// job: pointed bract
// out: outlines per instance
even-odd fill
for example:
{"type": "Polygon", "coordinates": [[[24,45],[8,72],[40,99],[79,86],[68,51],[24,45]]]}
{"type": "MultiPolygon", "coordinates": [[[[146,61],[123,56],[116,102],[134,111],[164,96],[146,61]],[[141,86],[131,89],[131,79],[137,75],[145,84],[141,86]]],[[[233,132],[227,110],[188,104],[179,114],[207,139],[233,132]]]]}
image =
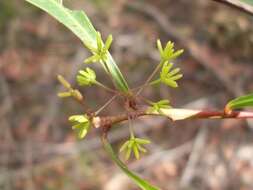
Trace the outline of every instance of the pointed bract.
{"type": "Polygon", "coordinates": [[[173,63],[169,63],[167,62],[163,65],[162,70],[160,73],[160,81],[165,84],[173,88],[179,87],[178,86],[178,85],[176,81],[183,77],[183,75],[178,73],[181,71],[180,70],[179,68],[176,68],[172,70],[171,69],[173,65],[173,63]]]}
{"type": "Polygon", "coordinates": [[[168,41],[165,47],[166,48],[163,48],[160,40],[157,40],[157,47],[159,51],[160,56],[162,63],[165,63],[166,61],[170,61],[179,57],[184,51],[183,49],[182,49],[175,51],[174,47],[174,43],[170,41],[168,41]]]}
{"type": "Polygon", "coordinates": [[[150,143],[150,141],[146,139],[137,138],[133,137],[132,137],[121,146],[120,151],[121,152],[125,151],[125,159],[128,160],[130,158],[132,151],[136,159],[139,159],[140,157],[140,152],[146,153],[146,149],[140,145],[145,145],[150,143]]]}
{"type": "Polygon", "coordinates": [[[75,130],[78,136],[78,138],[82,139],[83,138],[85,137],[90,127],[90,123],[89,119],[87,115],[73,115],[69,117],[69,120],[72,124],[72,129],[75,130]]]}
{"type": "Polygon", "coordinates": [[[82,86],[89,86],[96,83],[96,75],[95,71],[91,70],[93,69],[87,68],[85,69],[87,70],[80,70],[79,73],[76,78],[79,85],[82,86]]]}

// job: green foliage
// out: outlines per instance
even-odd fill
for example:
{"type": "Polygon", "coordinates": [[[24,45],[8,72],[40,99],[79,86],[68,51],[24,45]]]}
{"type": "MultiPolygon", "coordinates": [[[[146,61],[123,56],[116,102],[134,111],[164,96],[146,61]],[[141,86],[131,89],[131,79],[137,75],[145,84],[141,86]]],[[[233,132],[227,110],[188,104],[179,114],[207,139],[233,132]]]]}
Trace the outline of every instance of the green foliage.
{"type": "Polygon", "coordinates": [[[77,81],[80,86],[89,86],[96,83],[96,75],[95,71],[91,70],[93,69],[87,68],[85,69],[87,70],[80,70],[79,73],[76,78],[77,78],[77,81]]]}
{"type": "Polygon", "coordinates": [[[174,59],[178,58],[184,51],[183,49],[182,49],[175,51],[174,47],[174,43],[170,41],[169,40],[164,48],[163,48],[160,40],[157,40],[157,47],[159,51],[161,59],[161,62],[166,63],[164,62],[169,62],[174,59]]]}
{"type": "MultiPolygon", "coordinates": [[[[113,123],[109,120],[117,121],[121,121],[121,118],[109,117],[101,118],[96,115],[110,103],[116,96],[122,96],[125,101],[125,107],[130,125],[130,138],[121,146],[120,151],[125,153],[125,159],[128,160],[133,153],[136,159],[140,159],[140,153],[146,153],[145,145],[151,142],[146,139],[136,138],[132,127],[130,114],[131,110],[140,111],[134,105],[138,103],[135,99],[145,86],[162,83],[173,88],[179,87],[177,81],[183,77],[179,68],[174,68],[173,60],[179,57],[183,53],[184,49],[175,50],[174,43],[169,40],[163,48],[160,40],[157,40],[157,46],[160,56],[160,62],[148,79],[135,95],[133,94],[110,53],[109,50],[113,40],[112,34],[108,36],[104,44],[101,34],[93,26],[86,14],[82,11],[71,10],[63,6],[62,0],[25,0],[50,14],[69,29],[81,40],[91,53],[92,55],[83,61],[86,63],[92,63],[99,62],[110,77],[118,91],[109,88],[96,80],[96,72],[89,68],[79,71],[76,78],[79,86],[90,86],[94,84],[107,90],[113,93],[114,97],[110,100],[96,112],[89,112],[89,114],[79,115],[73,115],[68,118],[72,124],[72,128],[77,134],[80,139],[85,137],[92,126],[96,126],[94,122],[95,115],[98,126],[103,126],[103,132],[102,139],[105,149],[112,159],[126,175],[127,175],[143,190],[158,190],[158,189],[139,177],[128,169],[126,165],[118,158],[107,139],[107,133],[113,123]],[[159,71],[159,78],[150,82],[159,71]]],[[[144,113],[156,115],[163,115],[175,121],[193,117],[201,112],[198,110],[191,110],[175,109],[171,108],[169,100],[162,100],[155,102],[147,101],[151,105],[144,113]]],[[[84,104],[82,94],[76,89],[72,88],[71,84],[60,75],[57,76],[58,80],[67,90],[57,94],[60,98],[72,97],[84,104]]],[[[235,99],[229,102],[225,108],[225,112],[229,112],[233,109],[241,108],[249,106],[253,106],[253,94],[249,94],[235,99]]]]}
{"type": "Polygon", "coordinates": [[[164,62],[166,63],[164,64],[161,72],[160,75],[161,82],[169,86],[174,88],[178,87],[178,85],[176,81],[183,77],[183,75],[178,73],[180,72],[180,69],[178,68],[174,68],[176,69],[171,70],[173,65],[173,63],[164,62]]]}
{"type": "Polygon", "coordinates": [[[161,100],[157,102],[150,102],[151,106],[150,108],[149,106],[148,112],[157,112],[163,115],[162,109],[169,109],[171,108],[170,103],[170,101],[168,100],[161,100]]]}
{"type": "Polygon", "coordinates": [[[72,124],[72,129],[75,130],[79,138],[81,139],[85,137],[90,127],[90,123],[89,119],[87,115],[73,115],[69,117],[69,120],[72,124]]]}
{"type": "MultiPolygon", "coordinates": [[[[25,0],[28,2],[47,12],[73,32],[84,44],[87,48],[93,52],[98,51],[98,44],[102,42],[97,42],[97,36],[98,34],[86,14],[82,11],[71,10],[63,6],[62,4],[55,0],[25,0]]],[[[125,94],[131,93],[127,83],[120,71],[114,60],[108,51],[103,56],[102,61],[104,57],[107,61],[102,63],[105,70],[111,77],[117,89],[125,94]]],[[[109,37],[106,47],[110,44],[110,37],[109,37]]]]}
{"type": "Polygon", "coordinates": [[[130,157],[132,152],[134,153],[136,159],[139,159],[140,157],[140,152],[146,153],[146,149],[142,146],[150,143],[150,141],[146,139],[136,138],[137,137],[132,137],[121,146],[120,151],[121,152],[125,151],[125,158],[127,161],[130,157]]]}
{"type": "MultiPolygon", "coordinates": [[[[142,190],[158,190],[158,189],[139,177],[128,169],[126,165],[118,158],[107,139],[107,133],[112,125],[117,121],[122,121],[122,115],[117,117],[107,117],[101,118],[97,116],[100,111],[110,104],[115,97],[120,96],[124,98],[125,102],[126,117],[128,117],[130,125],[130,138],[121,146],[120,151],[125,153],[125,159],[128,160],[133,154],[137,160],[140,158],[140,153],[146,153],[145,145],[151,142],[146,139],[136,138],[131,123],[131,111],[133,110],[134,114],[141,111],[141,115],[149,114],[156,115],[162,115],[167,117],[174,121],[188,118],[192,118],[199,114],[200,110],[191,110],[175,109],[171,108],[169,100],[161,100],[157,102],[146,101],[151,105],[146,111],[137,109],[137,97],[145,86],[161,83],[173,88],[179,87],[177,81],[183,77],[179,68],[174,68],[173,60],[179,57],[183,53],[184,49],[175,50],[174,43],[169,40],[163,48],[160,40],[157,40],[157,46],[160,56],[160,62],[148,79],[135,95],[133,94],[110,53],[109,50],[113,40],[112,35],[108,36],[104,44],[101,34],[93,26],[86,14],[82,11],[71,10],[63,6],[63,0],[25,0],[47,12],[73,32],[84,44],[88,49],[92,55],[83,61],[86,63],[92,63],[99,62],[110,77],[118,91],[109,88],[96,80],[96,72],[89,68],[79,71],[76,78],[79,86],[90,86],[94,84],[107,90],[113,93],[114,97],[110,100],[96,112],[89,112],[89,114],[79,115],[73,115],[68,118],[72,124],[72,128],[77,134],[80,139],[84,138],[92,126],[103,126],[103,132],[102,139],[105,149],[114,161],[124,173],[130,177],[142,190]],[[159,78],[151,82],[149,81],[160,71],[159,78]],[[96,117],[96,123],[94,123],[96,117]]],[[[72,88],[71,84],[60,75],[57,76],[58,80],[67,90],[57,94],[60,98],[72,97],[79,101],[84,105],[82,94],[76,89],[72,88]]],[[[229,112],[233,109],[241,108],[249,106],[253,106],[253,94],[249,94],[235,99],[229,102],[225,108],[225,112],[229,112]]],[[[244,2],[252,2],[249,0],[244,0],[244,2]]]]}
{"type": "Polygon", "coordinates": [[[128,168],[118,157],[114,151],[106,136],[103,136],[102,139],[104,147],[106,151],[110,156],[111,158],[125,174],[131,178],[142,190],[159,190],[159,188],[152,186],[150,183],[143,179],[138,176],[128,169],[128,168]]]}
{"type": "Polygon", "coordinates": [[[170,87],[174,88],[178,87],[178,85],[176,81],[182,78],[184,76],[178,72],[180,72],[180,69],[178,68],[172,69],[173,65],[173,63],[169,63],[167,60],[163,65],[160,74],[160,78],[150,83],[152,85],[159,83],[162,83],[170,87]]]}
{"type": "Polygon", "coordinates": [[[227,112],[228,111],[234,109],[242,108],[246,107],[253,106],[253,93],[243,96],[239,97],[228,102],[225,108],[227,112]]]}
{"type": "Polygon", "coordinates": [[[160,40],[157,40],[157,47],[159,51],[161,60],[160,63],[155,70],[156,71],[162,67],[159,78],[149,83],[149,85],[154,85],[160,83],[162,83],[170,87],[174,88],[178,87],[178,85],[176,81],[183,77],[183,75],[179,73],[181,69],[177,68],[173,69],[172,70],[173,64],[171,61],[177,58],[182,54],[184,50],[183,49],[177,50],[174,49],[174,43],[170,41],[167,42],[165,47],[163,48],[160,40]]]}
{"type": "MultiPolygon", "coordinates": [[[[88,47],[93,54],[94,55],[84,60],[85,63],[89,63],[100,62],[106,67],[107,66],[103,63],[106,63],[108,56],[107,58],[109,48],[110,48],[112,41],[113,40],[112,35],[109,35],[104,46],[100,32],[97,32],[97,48],[88,47]]],[[[107,68],[106,69],[107,71],[107,68]]]]}

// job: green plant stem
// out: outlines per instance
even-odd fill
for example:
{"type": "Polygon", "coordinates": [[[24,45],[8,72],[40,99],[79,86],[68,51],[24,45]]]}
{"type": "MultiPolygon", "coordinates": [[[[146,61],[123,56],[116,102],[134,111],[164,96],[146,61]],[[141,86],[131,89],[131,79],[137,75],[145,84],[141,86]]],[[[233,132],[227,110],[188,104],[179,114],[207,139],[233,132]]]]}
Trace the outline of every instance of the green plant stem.
{"type": "Polygon", "coordinates": [[[142,99],[143,101],[149,105],[152,105],[153,102],[150,100],[142,96],[138,96],[138,98],[142,99]]]}
{"type": "Polygon", "coordinates": [[[133,127],[132,120],[129,116],[128,118],[129,126],[130,137],[133,138],[135,138],[134,131],[133,127]]]}
{"type": "Polygon", "coordinates": [[[158,80],[155,80],[149,83],[150,86],[155,85],[161,82],[161,79],[156,79],[158,80]]]}
{"type": "MultiPolygon", "coordinates": [[[[107,135],[107,131],[104,131],[101,138],[103,146],[107,153],[111,158],[123,172],[133,180],[136,184],[137,185],[143,190],[158,190],[160,189],[151,185],[146,181],[142,179],[134,173],[130,171],[126,165],[119,159],[117,155],[114,151],[108,139],[107,135]]],[[[108,128],[105,129],[108,130],[108,128]]]]}
{"type": "Polygon", "coordinates": [[[146,86],[148,86],[149,83],[155,75],[159,70],[163,64],[163,61],[161,61],[157,66],[155,69],[148,78],[142,87],[141,86],[139,90],[136,94],[137,97],[143,90],[146,86]]]}
{"type": "Polygon", "coordinates": [[[154,85],[160,82],[162,80],[158,79],[156,80],[155,80],[146,84],[142,85],[139,86],[131,89],[132,90],[138,90],[142,88],[148,87],[149,86],[154,85]]]}
{"type": "Polygon", "coordinates": [[[97,81],[96,80],[95,84],[100,87],[101,87],[107,91],[109,92],[116,93],[118,92],[114,90],[101,83],[97,81]]]}
{"type": "Polygon", "coordinates": [[[143,84],[141,85],[130,89],[134,91],[135,90],[140,90],[138,89],[143,88],[149,86],[149,84],[145,84],[147,85],[143,84]]]}

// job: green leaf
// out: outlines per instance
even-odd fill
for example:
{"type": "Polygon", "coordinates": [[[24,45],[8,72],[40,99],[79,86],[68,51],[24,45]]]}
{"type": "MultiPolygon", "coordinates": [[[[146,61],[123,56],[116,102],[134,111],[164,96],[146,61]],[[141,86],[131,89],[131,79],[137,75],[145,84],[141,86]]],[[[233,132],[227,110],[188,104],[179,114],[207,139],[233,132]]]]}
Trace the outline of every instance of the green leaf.
{"type": "Polygon", "coordinates": [[[134,154],[136,159],[139,159],[140,157],[138,147],[135,143],[135,145],[133,147],[134,154]]]}
{"type": "MultiPolygon", "coordinates": [[[[74,33],[89,49],[97,49],[97,42],[96,38],[97,32],[90,21],[85,12],[81,11],[71,10],[65,7],[55,0],[25,0],[43,10],[52,16],[64,25],[74,33]]],[[[125,93],[129,93],[129,88],[127,83],[109,52],[107,52],[107,58],[105,63],[104,63],[107,69],[106,71],[112,78],[115,85],[118,90],[125,93]]],[[[108,43],[109,45],[110,39],[108,43]]]]}
{"type": "MultiPolygon", "coordinates": [[[[111,145],[108,140],[106,135],[103,135],[102,140],[104,147],[107,153],[109,154],[111,158],[125,174],[133,180],[136,184],[137,185],[143,190],[160,190],[159,188],[155,187],[150,184],[145,180],[141,178],[129,170],[127,166],[120,160],[114,151],[111,145]]],[[[130,151],[129,154],[131,153],[130,151]]]]}
{"type": "Polygon", "coordinates": [[[173,59],[175,59],[181,55],[184,51],[183,49],[182,49],[175,51],[174,47],[174,43],[170,41],[168,41],[164,49],[163,48],[160,40],[157,40],[157,47],[159,51],[162,62],[171,61],[173,59]]]}
{"type": "Polygon", "coordinates": [[[233,109],[243,108],[246,107],[253,106],[253,93],[243,96],[239,97],[228,102],[226,106],[226,109],[230,110],[233,109]]]}
{"type": "Polygon", "coordinates": [[[110,47],[112,43],[113,39],[112,35],[110,34],[107,39],[105,43],[105,49],[108,50],[109,50],[110,47]]]}
{"type": "Polygon", "coordinates": [[[128,147],[129,141],[126,141],[121,147],[119,151],[120,152],[121,152],[127,149],[128,147]]]}
{"type": "Polygon", "coordinates": [[[160,74],[160,78],[161,82],[173,88],[179,87],[178,86],[178,85],[176,81],[183,77],[183,75],[179,73],[180,71],[180,69],[178,68],[174,68],[176,69],[171,70],[173,65],[173,63],[171,63],[165,62],[162,68],[162,70],[160,74]]]}
{"type": "Polygon", "coordinates": [[[147,144],[150,144],[151,143],[150,140],[147,139],[135,138],[135,141],[139,144],[145,144],[143,145],[147,144]]]}

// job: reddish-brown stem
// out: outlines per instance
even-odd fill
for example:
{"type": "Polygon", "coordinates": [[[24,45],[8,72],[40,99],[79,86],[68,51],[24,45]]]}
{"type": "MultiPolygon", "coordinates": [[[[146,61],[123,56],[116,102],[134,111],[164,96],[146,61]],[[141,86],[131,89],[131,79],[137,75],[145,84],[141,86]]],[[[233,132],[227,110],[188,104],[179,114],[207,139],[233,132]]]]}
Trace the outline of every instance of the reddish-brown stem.
{"type": "MultiPolygon", "coordinates": [[[[122,122],[128,120],[129,116],[129,114],[127,113],[123,113],[125,114],[122,114],[114,116],[107,116],[95,117],[95,119],[93,119],[93,125],[97,126],[95,127],[97,128],[101,127],[110,126],[114,124],[122,122]]],[[[145,111],[135,111],[134,114],[135,117],[140,117],[146,115],[147,115],[145,111]]]]}
{"type": "MultiPolygon", "coordinates": [[[[192,112],[196,112],[196,114],[191,115],[188,117],[181,117],[181,119],[175,119],[173,120],[177,120],[196,119],[224,119],[229,118],[240,119],[253,118],[253,112],[239,111],[231,111],[230,113],[226,113],[223,111],[217,111],[197,110],[189,110],[181,109],[182,110],[182,115],[187,111],[192,112]]],[[[129,113],[119,114],[121,115],[112,116],[96,117],[96,118],[93,123],[97,128],[100,127],[111,126],[117,123],[124,122],[122,121],[127,121],[129,117],[129,113]]],[[[149,116],[165,116],[159,114],[149,113],[145,110],[140,110],[132,112],[133,117],[138,118],[136,117],[149,116]]],[[[172,120],[174,119],[173,118],[168,115],[167,116],[168,118],[172,120]]],[[[180,109],[176,109],[178,110],[176,111],[180,111],[180,109]]]]}
{"type": "Polygon", "coordinates": [[[240,119],[253,118],[253,112],[239,111],[231,111],[231,113],[226,113],[223,111],[201,111],[201,112],[197,114],[193,117],[191,117],[196,119],[205,118],[203,119],[213,118],[224,119],[229,118],[240,119]]]}

